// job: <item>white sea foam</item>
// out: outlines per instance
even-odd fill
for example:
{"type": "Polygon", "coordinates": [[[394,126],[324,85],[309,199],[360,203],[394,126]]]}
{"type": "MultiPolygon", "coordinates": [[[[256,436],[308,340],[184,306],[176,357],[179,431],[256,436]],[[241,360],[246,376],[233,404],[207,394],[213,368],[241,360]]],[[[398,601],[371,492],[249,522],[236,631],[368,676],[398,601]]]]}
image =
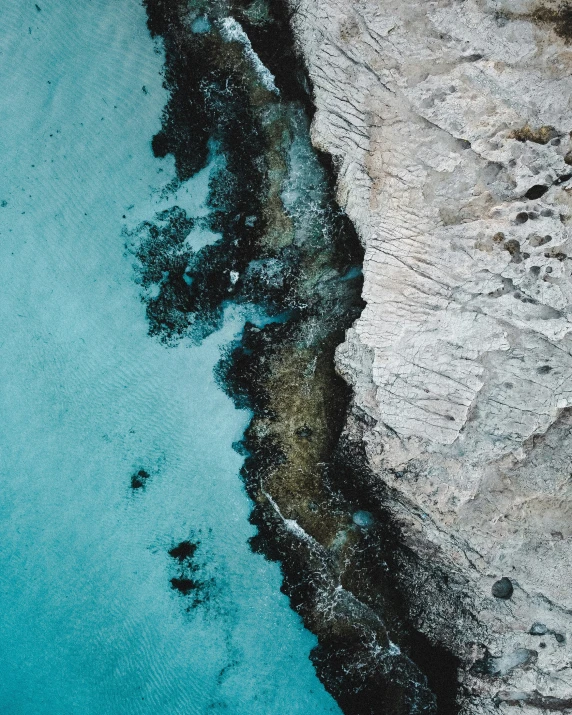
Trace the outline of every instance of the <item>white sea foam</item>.
{"type": "Polygon", "coordinates": [[[242,44],[246,55],[250,60],[264,87],[270,91],[279,94],[279,90],[276,86],[274,76],[263,63],[252,47],[250,40],[248,36],[238,21],[231,17],[227,17],[220,21],[221,33],[225,40],[238,42],[242,44]]]}

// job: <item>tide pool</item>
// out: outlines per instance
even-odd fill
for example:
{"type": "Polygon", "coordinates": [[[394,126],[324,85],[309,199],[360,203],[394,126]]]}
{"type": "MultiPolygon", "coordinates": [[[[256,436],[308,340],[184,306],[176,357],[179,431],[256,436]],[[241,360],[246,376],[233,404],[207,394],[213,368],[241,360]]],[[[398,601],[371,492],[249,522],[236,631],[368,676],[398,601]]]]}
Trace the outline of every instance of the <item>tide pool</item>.
{"type": "MultiPolygon", "coordinates": [[[[148,35],[144,10],[137,0],[0,0],[0,150],[0,407],[0,712],[7,715],[99,715],[227,713],[234,715],[339,714],[340,710],[316,677],[308,655],[316,643],[282,595],[279,567],[250,552],[247,541],[255,529],[247,522],[251,508],[238,475],[243,460],[232,448],[250,420],[218,387],[212,373],[222,348],[240,332],[244,318],[237,309],[228,308],[223,328],[196,347],[184,342],[169,348],[150,336],[123,229],[177,204],[199,219],[207,214],[208,167],[172,195],[163,192],[175,175],[172,159],[154,159],[150,146],[168,96],[162,86],[162,50],[148,35]],[[177,590],[171,586],[184,578],[197,586],[177,590]],[[175,549],[188,542],[193,558],[175,549]]],[[[217,238],[199,229],[188,240],[196,248],[217,238]]]]}

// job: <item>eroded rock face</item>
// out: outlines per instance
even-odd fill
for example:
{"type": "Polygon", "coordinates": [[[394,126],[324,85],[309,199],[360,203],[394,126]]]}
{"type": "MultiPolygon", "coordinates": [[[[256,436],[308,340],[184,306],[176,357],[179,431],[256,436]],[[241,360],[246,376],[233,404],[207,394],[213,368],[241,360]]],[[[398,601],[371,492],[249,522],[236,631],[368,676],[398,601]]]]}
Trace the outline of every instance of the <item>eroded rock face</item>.
{"type": "Polygon", "coordinates": [[[366,249],[364,297],[368,305],[337,351],[338,369],[355,389],[355,408],[347,430],[366,414],[364,438],[370,467],[393,489],[392,511],[408,543],[426,565],[422,573],[401,576],[414,588],[419,628],[463,658],[463,708],[473,712],[572,708],[572,676],[569,638],[572,631],[572,434],[572,243],[571,238],[572,192],[572,46],[572,12],[568,6],[524,0],[478,0],[403,3],[395,0],[292,0],[293,25],[315,89],[314,143],[333,155],[339,170],[339,198],[359,232],[366,249]],[[433,571],[452,575],[449,595],[433,571]],[[494,584],[507,578],[513,588],[495,596],[494,584]],[[546,624],[545,635],[534,634],[534,623],[546,624]]]}

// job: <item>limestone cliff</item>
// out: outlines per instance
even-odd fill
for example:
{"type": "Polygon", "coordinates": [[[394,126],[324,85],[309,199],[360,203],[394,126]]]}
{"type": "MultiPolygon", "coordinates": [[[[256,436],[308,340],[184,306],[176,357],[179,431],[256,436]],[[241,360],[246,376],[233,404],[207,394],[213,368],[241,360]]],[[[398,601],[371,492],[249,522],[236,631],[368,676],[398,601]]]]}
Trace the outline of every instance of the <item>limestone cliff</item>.
{"type": "Polygon", "coordinates": [[[339,199],[358,230],[366,250],[364,297],[368,305],[337,351],[338,368],[356,391],[350,425],[367,423],[363,436],[371,468],[392,489],[391,509],[409,544],[421,557],[428,570],[402,576],[415,591],[417,626],[433,640],[444,644],[461,658],[462,703],[466,712],[511,711],[517,703],[526,711],[572,709],[572,673],[569,640],[572,636],[572,410],[572,239],[572,142],[572,46],[572,7],[529,0],[448,0],[405,2],[390,0],[291,0],[293,26],[314,87],[313,142],[333,156],[339,172],[339,199]]]}

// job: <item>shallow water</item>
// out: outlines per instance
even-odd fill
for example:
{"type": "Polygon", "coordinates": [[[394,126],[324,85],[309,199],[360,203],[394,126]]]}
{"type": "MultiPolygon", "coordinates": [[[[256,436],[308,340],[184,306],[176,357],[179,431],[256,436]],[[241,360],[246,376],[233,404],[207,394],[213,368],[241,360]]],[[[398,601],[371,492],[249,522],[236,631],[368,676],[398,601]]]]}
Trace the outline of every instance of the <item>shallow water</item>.
{"type": "MultiPolygon", "coordinates": [[[[0,95],[2,99],[0,197],[0,405],[0,711],[7,714],[35,715],[226,712],[235,714],[340,713],[318,680],[308,657],[317,640],[305,630],[280,591],[280,569],[249,550],[247,540],[255,531],[247,520],[251,507],[238,476],[242,458],[231,449],[248,422],[249,414],[236,410],[214,381],[213,368],[223,346],[240,331],[244,317],[229,309],[223,328],[196,347],[183,342],[169,349],[149,336],[144,307],[134,278],[133,255],[125,250],[122,230],[175,203],[175,198],[160,193],[175,175],[171,159],[155,160],[149,148],[167,98],[161,84],[162,53],[147,33],[144,10],[136,0],[40,0],[37,5],[19,0],[1,0],[0,95]],[[168,551],[184,540],[199,543],[189,572],[199,587],[185,596],[170,585],[184,570],[168,551]],[[131,478],[142,469],[147,475],[141,488],[131,489],[131,478]]],[[[205,216],[208,168],[179,190],[177,202],[195,217],[205,216]]],[[[200,230],[188,239],[197,247],[217,238],[200,230]]]]}

